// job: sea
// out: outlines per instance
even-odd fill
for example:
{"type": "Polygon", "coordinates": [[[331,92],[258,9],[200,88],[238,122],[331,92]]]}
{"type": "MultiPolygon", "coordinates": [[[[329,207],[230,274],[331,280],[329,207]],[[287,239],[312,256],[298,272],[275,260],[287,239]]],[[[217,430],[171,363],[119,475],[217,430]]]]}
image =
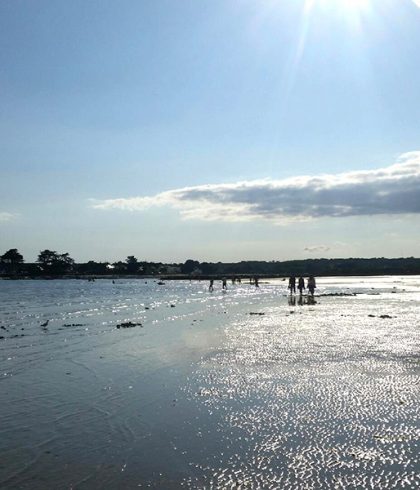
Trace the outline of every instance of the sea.
{"type": "Polygon", "coordinates": [[[167,281],[162,285],[155,279],[39,280],[0,280],[0,489],[135,489],[139,488],[256,489],[408,489],[420,488],[419,436],[420,395],[419,384],[420,362],[420,276],[388,276],[384,277],[318,277],[315,297],[289,293],[287,279],[261,280],[259,288],[245,280],[228,286],[225,292],[217,280],[211,292],[207,281],[167,281]]]}

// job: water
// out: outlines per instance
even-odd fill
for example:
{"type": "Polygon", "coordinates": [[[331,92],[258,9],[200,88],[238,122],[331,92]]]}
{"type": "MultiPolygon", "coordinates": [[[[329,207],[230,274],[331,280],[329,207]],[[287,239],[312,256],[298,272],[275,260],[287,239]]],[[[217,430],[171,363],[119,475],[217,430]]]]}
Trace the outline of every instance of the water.
{"type": "Polygon", "coordinates": [[[416,488],[420,485],[419,450],[419,347],[420,277],[391,277],[319,278],[316,301],[287,297],[286,283],[279,280],[261,284],[259,290],[245,283],[209,293],[206,282],[168,282],[160,287],[154,280],[82,281],[0,281],[0,359],[0,488],[27,489],[64,488],[282,488],[286,489],[353,488],[416,488]],[[115,328],[123,322],[142,323],[132,328],[115,328]]]}

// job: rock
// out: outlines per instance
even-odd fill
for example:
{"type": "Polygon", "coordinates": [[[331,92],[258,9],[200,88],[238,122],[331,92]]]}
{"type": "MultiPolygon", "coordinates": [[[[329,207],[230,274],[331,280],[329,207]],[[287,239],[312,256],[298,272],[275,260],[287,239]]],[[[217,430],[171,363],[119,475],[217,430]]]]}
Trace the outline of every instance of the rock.
{"type": "Polygon", "coordinates": [[[248,314],[253,315],[257,315],[262,316],[266,314],[263,312],[251,312],[248,314]]]}
{"type": "Polygon", "coordinates": [[[367,316],[372,318],[376,317],[376,315],[370,314],[367,316]]]}
{"type": "Polygon", "coordinates": [[[124,328],[132,328],[138,326],[142,326],[142,324],[140,323],[134,323],[130,321],[128,322],[124,322],[116,326],[117,329],[124,328]]]}
{"type": "Polygon", "coordinates": [[[339,292],[341,293],[327,293],[321,294],[318,296],[327,297],[335,297],[352,296],[356,296],[356,293],[345,293],[339,292]]]}
{"type": "Polygon", "coordinates": [[[380,315],[379,318],[384,319],[389,319],[394,318],[389,315],[385,314],[382,315],[380,315]]]}

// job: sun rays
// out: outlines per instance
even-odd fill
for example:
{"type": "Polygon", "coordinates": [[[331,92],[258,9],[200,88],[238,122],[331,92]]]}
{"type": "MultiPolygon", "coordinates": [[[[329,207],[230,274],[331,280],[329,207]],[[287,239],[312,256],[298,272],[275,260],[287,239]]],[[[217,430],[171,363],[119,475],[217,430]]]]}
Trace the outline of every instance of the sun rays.
{"type": "Polygon", "coordinates": [[[324,4],[327,7],[342,8],[349,11],[360,11],[365,10],[370,7],[371,0],[318,0],[320,4],[324,4]]]}
{"type": "Polygon", "coordinates": [[[325,13],[328,15],[336,15],[342,19],[347,19],[352,22],[364,16],[371,14],[373,10],[373,0],[305,0],[304,5],[304,15],[309,16],[315,9],[325,13]]]}

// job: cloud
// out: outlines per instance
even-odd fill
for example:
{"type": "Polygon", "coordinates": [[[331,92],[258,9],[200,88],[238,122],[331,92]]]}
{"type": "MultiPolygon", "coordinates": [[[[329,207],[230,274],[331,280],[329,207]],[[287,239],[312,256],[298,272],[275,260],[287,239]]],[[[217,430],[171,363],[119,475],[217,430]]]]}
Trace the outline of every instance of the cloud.
{"type": "Polygon", "coordinates": [[[279,180],[267,179],[224,184],[209,184],[166,191],[153,196],[99,200],[93,200],[92,206],[97,209],[107,210],[116,209],[132,211],[142,211],[154,206],[168,206],[178,210],[183,218],[213,221],[234,221],[267,220],[281,224],[325,217],[338,217],[386,215],[420,213],[420,151],[403,154],[393,165],[375,170],[359,171],[332,175],[302,176],[279,180]]]}
{"type": "Polygon", "coordinates": [[[304,247],[304,251],[306,251],[310,253],[325,252],[329,251],[331,248],[328,246],[324,245],[320,245],[318,246],[310,246],[304,247]]]}
{"type": "Polygon", "coordinates": [[[11,221],[16,218],[16,214],[14,214],[7,212],[1,212],[0,210],[0,223],[2,222],[6,222],[11,221]]]}
{"type": "Polygon", "coordinates": [[[420,0],[412,0],[415,5],[420,8],[420,0]]]}

